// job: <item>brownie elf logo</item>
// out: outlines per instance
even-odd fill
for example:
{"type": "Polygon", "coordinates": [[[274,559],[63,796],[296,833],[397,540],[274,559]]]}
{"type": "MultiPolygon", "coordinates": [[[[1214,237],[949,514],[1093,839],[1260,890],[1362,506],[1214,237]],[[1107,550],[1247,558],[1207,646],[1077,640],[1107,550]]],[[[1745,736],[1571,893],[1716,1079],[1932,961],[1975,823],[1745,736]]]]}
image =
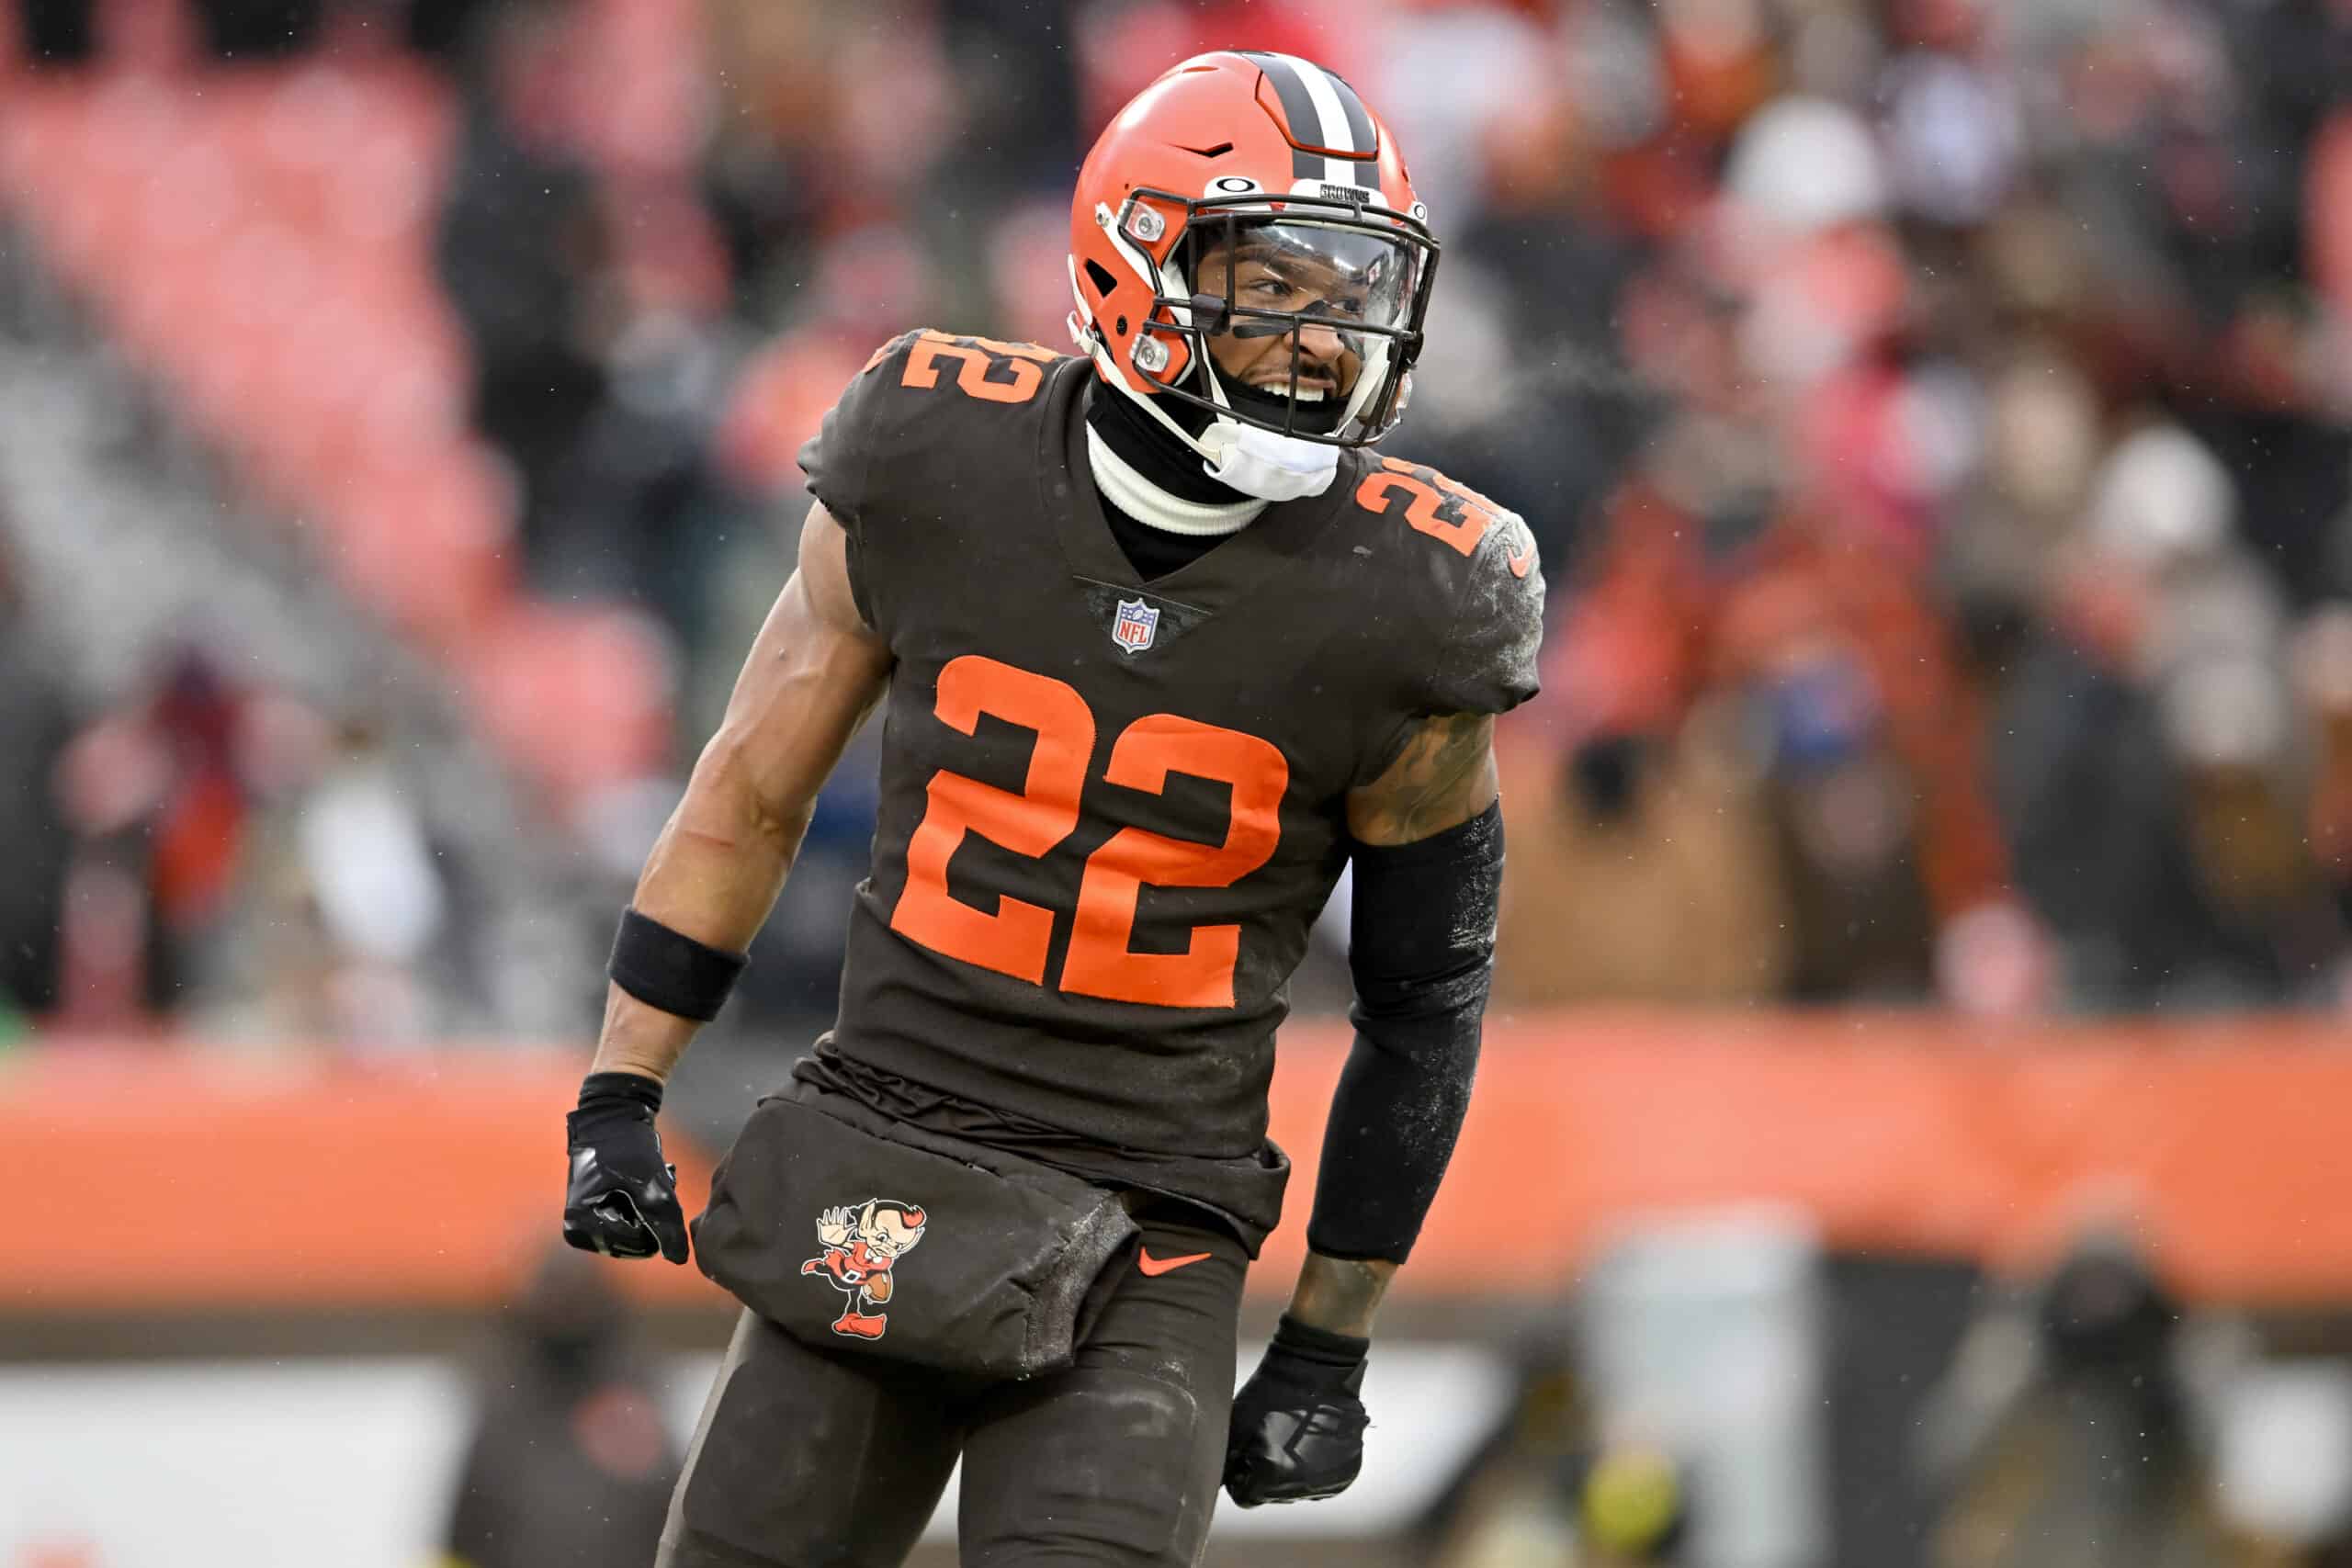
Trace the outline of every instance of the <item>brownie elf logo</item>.
{"type": "Polygon", "coordinates": [[[892,1271],[895,1262],[922,1240],[927,1218],[922,1208],[892,1200],[868,1199],[862,1206],[843,1205],[826,1210],[815,1227],[825,1250],[820,1257],[803,1261],[801,1275],[824,1275],[848,1297],[842,1314],[831,1326],[836,1335],[869,1340],[880,1339],[888,1328],[888,1315],[878,1309],[889,1303],[894,1292],[892,1271]]]}

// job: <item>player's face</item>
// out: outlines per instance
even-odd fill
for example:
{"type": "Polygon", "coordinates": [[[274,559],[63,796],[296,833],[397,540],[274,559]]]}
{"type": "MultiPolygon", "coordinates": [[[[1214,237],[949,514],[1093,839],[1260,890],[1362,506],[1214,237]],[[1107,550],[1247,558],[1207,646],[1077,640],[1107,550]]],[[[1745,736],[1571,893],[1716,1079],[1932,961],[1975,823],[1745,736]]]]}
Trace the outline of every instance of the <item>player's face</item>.
{"type": "Polygon", "coordinates": [[[1300,224],[1272,224],[1212,242],[1197,267],[1196,289],[1229,301],[1234,310],[1207,339],[1210,355],[1227,379],[1275,396],[1289,396],[1307,404],[1343,401],[1353,392],[1363,367],[1365,335],[1352,327],[1398,324],[1410,292],[1404,283],[1413,259],[1389,242],[1344,231],[1300,224]],[[1253,312],[1297,313],[1313,319],[1295,325],[1253,312]],[[1295,339],[1296,381],[1293,383],[1295,339]]]}

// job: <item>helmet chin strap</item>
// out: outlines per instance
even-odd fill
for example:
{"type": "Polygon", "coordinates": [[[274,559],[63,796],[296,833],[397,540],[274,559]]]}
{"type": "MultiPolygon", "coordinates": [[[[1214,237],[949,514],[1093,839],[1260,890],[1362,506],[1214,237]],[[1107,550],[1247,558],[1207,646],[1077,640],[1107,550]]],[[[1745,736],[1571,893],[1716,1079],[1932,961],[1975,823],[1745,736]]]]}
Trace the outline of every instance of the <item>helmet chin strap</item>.
{"type": "Polygon", "coordinates": [[[1219,452],[1204,462],[1206,472],[1238,491],[1271,502],[1283,502],[1318,495],[1328,490],[1336,475],[1340,449],[1334,446],[1282,434],[1220,417],[1205,434],[1212,442],[1222,436],[1219,452]]]}
{"type": "MultiPolygon", "coordinates": [[[[1336,476],[1340,449],[1332,445],[1283,434],[1221,414],[1216,417],[1195,447],[1202,452],[1205,472],[1239,492],[1274,503],[1323,494],[1336,476]]],[[[1201,370],[1219,408],[1231,408],[1223,378],[1211,360],[1204,358],[1201,370]]]]}
{"type": "MultiPolygon", "coordinates": [[[[1288,436],[1247,424],[1221,412],[1198,436],[1184,429],[1160,405],[1159,398],[1136,390],[1107,348],[1094,333],[1084,331],[1079,337],[1108,380],[1182,446],[1202,458],[1204,472],[1241,493],[1273,503],[1323,494],[1336,476],[1340,449],[1331,445],[1288,436]]],[[[1222,411],[1230,407],[1219,377],[1204,364],[1204,372],[1213,399],[1222,411]]]]}
{"type": "MultiPolygon", "coordinates": [[[[1069,329],[1113,387],[1137,406],[1187,450],[1201,457],[1204,473],[1242,494],[1274,503],[1323,494],[1336,476],[1340,449],[1326,443],[1304,440],[1248,424],[1230,415],[1231,405],[1213,362],[1204,354],[1196,367],[1218,412],[1197,436],[1175,421],[1155,396],[1139,389],[1104,341],[1077,281],[1074,257],[1069,264],[1077,308],[1069,318],[1069,329]]],[[[1156,269],[1119,232],[1107,207],[1097,204],[1096,220],[1133,266],[1148,280],[1156,269]]],[[[1181,268],[1172,255],[1157,268],[1159,288],[1171,299],[1190,298],[1181,268]]],[[[1360,384],[1342,418],[1351,417],[1370,389],[1360,384]]],[[[1193,311],[1180,308],[1174,312],[1179,327],[1193,326],[1193,311]]],[[[1203,308],[1210,301],[1193,296],[1203,308]]]]}

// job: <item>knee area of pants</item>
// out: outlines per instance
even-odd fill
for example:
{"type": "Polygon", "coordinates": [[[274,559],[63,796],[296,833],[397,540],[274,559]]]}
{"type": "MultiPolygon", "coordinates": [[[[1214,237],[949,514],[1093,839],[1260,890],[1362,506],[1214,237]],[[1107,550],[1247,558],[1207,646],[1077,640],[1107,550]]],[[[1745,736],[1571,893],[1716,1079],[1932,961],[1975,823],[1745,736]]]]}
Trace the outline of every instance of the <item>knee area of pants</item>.
{"type": "Polygon", "coordinates": [[[1190,1426],[1197,1419],[1200,1404],[1191,1389],[1188,1370],[1171,1361],[1150,1366],[1126,1366],[1081,1369],[1068,1374],[1059,1393],[1060,1399],[1083,1401],[1112,1418],[1103,1424],[1136,1437],[1190,1426]]]}

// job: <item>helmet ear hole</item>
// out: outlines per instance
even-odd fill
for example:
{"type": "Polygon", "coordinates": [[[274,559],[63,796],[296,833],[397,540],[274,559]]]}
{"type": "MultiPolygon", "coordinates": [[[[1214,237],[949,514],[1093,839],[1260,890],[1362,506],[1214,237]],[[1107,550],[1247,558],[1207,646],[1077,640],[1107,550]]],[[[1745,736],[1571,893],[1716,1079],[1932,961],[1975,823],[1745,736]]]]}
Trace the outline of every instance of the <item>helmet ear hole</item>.
{"type": "MultiPolygon", "coordinates": [[[[1096,291],[1099,298],[1106,298],[1117,288],[1117,280],[1114,275],[1096,260],[1089,259],[1084,264],[1085,270],[1096,291]]],[[[1122,325],[1121,332],[1125,330],[1122,325]]]]}

